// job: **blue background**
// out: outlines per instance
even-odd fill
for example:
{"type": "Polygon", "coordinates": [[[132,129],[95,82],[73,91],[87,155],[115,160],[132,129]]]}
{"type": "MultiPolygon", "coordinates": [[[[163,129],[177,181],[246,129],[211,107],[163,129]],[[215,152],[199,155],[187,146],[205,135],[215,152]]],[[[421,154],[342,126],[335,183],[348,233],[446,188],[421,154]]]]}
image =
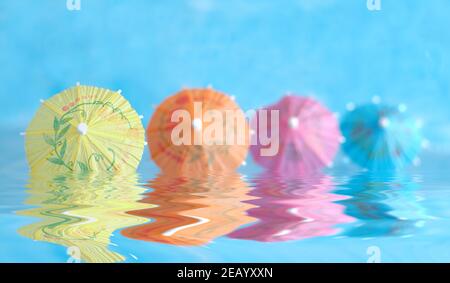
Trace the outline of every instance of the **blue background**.
{"type": "Polygon", "coordinates": [[[183,86],[200,87],[211,85],[217,89],[236,96],[239,103],[245,110],[271,103],[288,91],[314,95],[334,111],[343,111],[347,102],[363,103],[378,95],[383,101],[394,104],[406,103],[410,114],[425,121],[425,133],[435,146],[448,150],[445,145],[450,138],[449,116],[447,112],[449,97],[450,58],[448,50],[450,45],[450,2],[446,0],[382,0],[382,11],[368,11],[365,0],[174,0],[81,0],[81,11],[68,11],[65,0],[0,0],[0,102],[4,107],[0,114],[0,127],[15,125],[25,127],[38,107],[40,98],[47,98],[78,82],[114,89],[121,89],[132,104],[148,120],[152,113],[152,104],[157,104],[183,86]]]}
{"type": "MultiPolygon", "coordinates": [[[[377,95],[390,104],[406,103],[410,116],[425,120],[424,134],[431,142],[431,147],[423,160],[422,173],[430,173],[422,184],[430,210],[437,220],[413,238],[353,239],[316,238],[293,243],[266,244],[254,242],[239,242],[223,237],[207,247],[180,248],[149,243],[144,244],[122,237],[117,231],[114,241],[121,246],[110,248],[126,255],[131,251],[143,261],[349,261],[366,262],[366,247],[374,244],[383,248],[383,261],[448,261],[450,243],[448,219],[448,168],[450,148],[449,88],[450,68],[450,0],[382,0],[382,11],[369,11],[364,0],[81,0],[81,11],[67,11],[65,0],[0,0],[0,105],[0,179],[4,181],[0,193],[0,261],[66,261],[66,247],[43,242],[35,242],[16,234],[17,228],[37,220],[16,215],[14,211],[25,208],[22,202],[27,196],[24,188],[27,181],[27,166],[23,150],[23,139],[17,134],[24,130],[38,108],[40,98],[47,98],[78,82],[122,91],[139,113],[145,115],[145,125],[152,115],[152,107],[183,87],[203,87],[210,85],[237,98],[237,102],[245,109],[272,103],[288,91],[315,96],[335,112],[343,112],[347,102],[364,103],[377,95]]],[[[157,171],[146,150],[140,170],[148,175],[157,171]]],[[[248,165],[246,172],[255,169],[248,165]]]]}

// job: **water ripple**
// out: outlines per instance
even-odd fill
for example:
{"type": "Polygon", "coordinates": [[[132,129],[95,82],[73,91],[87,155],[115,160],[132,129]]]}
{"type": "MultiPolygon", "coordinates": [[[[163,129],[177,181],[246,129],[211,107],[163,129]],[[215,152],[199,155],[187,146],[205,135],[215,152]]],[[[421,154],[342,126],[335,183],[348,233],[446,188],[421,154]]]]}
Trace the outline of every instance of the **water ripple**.
{"type": "Polygon", "coordinates": [[[244,202],[253,198],[247,194],[250,189],[240,174],[235,173],[227,175],[197,175],[193,174],[188,176],[161,174],[154,179],[148,182],[147,187],[154,189],[147,194],[141,202],[157,206],[149,209],[128,211],[128,214],[151,219],[153,222],[121,230],[123,235],[132,239],[178,245],[204,245],[218,237],[224,235],[245,224],[255,220],[251,217],[247,216],[245,212],[253,206],[244,202]]]}
{"type": "Polygon", "coordinates": [[[55,176],[31,173],[27,188],[28,197],[25,203],[35,208],[19,211],[18,214],[38,218],[38,221],[20,228],[19,233],[31,239],[53,243],[68,247],[77,247],[81,253],[81,260],[88,262],[112,262],[123,261],[125,257],[109,250],[108,245],[114,246],[110,239],[111,234],[117,229],[146,222],[146,218],[126,214],[125,210],[148,207],[149,205],[137,203],[145,189],[137,185],[137,174],[122,176],[79,175],[69,174],[55,176]]]}
{"type": "Polygon", "coordinates": [[[406,173],[390,172],[381,172],[373,173],[368,171],[364,171],[354,175],[347,183],[340,185],[340,188],[335,192],[344,195],[349,196],[349,198],[338,202],[346,207],[345,213],[359,220],[354,226],[349,228],[345,233],[347,236],[358,237],[401,236],[410,236],[415,234],[418,228],[422,227],[427,221],[433,218],[427,214],[425,207],[421,204],[424,198],[420,196],[420,184],[417,177],[406,173]]]}
{"type": "Polygon", "coordinates": [[[248,211],[249,215],[258,219],[259,221],[249,226],[237,230],[227,235],[232,238],[269,242],[295,240],[323,236],[333,235],[341,231],[335,225],[352,222],[353,218],[344,214],[344,206],[336,203],[346,197],[332,193],[334,187],[331,177],[323,174],[288,176],[282,176],[265,173],[252,180],[256,188],[249,194],[258,198],[249,202],[257,206],[248,211]]]}

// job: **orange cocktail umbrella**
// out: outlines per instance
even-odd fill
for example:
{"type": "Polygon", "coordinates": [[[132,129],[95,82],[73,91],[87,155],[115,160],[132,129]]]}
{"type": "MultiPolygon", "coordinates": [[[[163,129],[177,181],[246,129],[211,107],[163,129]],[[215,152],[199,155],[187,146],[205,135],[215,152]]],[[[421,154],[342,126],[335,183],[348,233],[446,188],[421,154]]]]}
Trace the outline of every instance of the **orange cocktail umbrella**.
{"type": "Polygon", "coordinates": [[[185,89],[166,99],[162,104],[158,106],[147,128],[147,136],[152,158],[163,171],[178,172],[192,171],[197,172],[208,170],[230,171],[235,169],[242,164],[246,157],[249,143],[248,134],[248,125],[243,112],[237,104],[231,97],[210,88],[204,89],[185,89]]]}

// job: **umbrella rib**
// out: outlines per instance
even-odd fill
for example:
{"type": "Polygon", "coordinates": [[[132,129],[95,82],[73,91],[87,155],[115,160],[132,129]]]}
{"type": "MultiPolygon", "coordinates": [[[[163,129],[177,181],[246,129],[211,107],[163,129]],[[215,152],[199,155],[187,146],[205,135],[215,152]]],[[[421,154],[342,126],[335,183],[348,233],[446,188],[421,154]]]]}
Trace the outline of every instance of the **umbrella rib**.
{"type": "MultiPolygon", "coordinates": [[[[106,132],[100,133],[100,131],[95,131],[93,129],[91,133],[99,138],[101,138],[107,140],[113,140],[117,142],[123,142],[123,139],[119,138],[119,136],[117,135],[111,134],[111,135],[104,133],[106,132]]],[[[134,142],[126,145],[131,147],[140,148],[142,147],[143,142],[132,141],[134,142]]]]}
{"type": "Polygon", "coordinates": [[[112,163],[113,161],[109,158],[107,154],[105,154],[105,151],[101,149],[95,144],[89,136],[86,136],[92,146],[96,148],[104,157],[105,158],[110,162],[112,163]]]}
{"type": "Polygon", "coordinates": [[[376,134],[376,138],[374,146],[370,148],[369,153],[369,155],[367,157],[366,166],[371,167],[371,165],[369,166],[370,161],[372,161],[372,165],[373,164],[377,164],[373,162],[374,161],[374,157],[373,155],[375,151],[378,147],[378,146],[382,139],[379,136],[380,133],[378,131],[376,134]]]}
{"type": "MultiPolygon", "coordinates": [[[[78,144],[77,149],[76,151],[73,151],[72,157],[76,157],[73,159],[74,165],[75,168],[75,162],[79,161],[78,160],[78,158],[81,152],[81,145],[82,141],[80,138],[80,141],[76,144],[78,144]]],[[[75,138],[75,137],[76,136],[72,137],[75,138]]]]}
{"type": "Polygon", "coordinates": [[[62,115],[62,112],[60,110],[53,106],[53,105],[50,101],[46,100],[41,104],[44,106],[48,108],[51,112],[55,113],[60,116],[62,115]]]}
{"type": "MultiPolygon", "coordinates": [[[[38,158],[34,161],[31,163],[30,161],[30,167],[32,168],[38,166],[44,162],[45,161],[47,161],[47,158],[41,157],[42,158],[38,158]]],[[[39,156],[47,156],[55,149],[49,147],[47,151],[41,151],[39,154],[39,156]]],[[[69,142],[69,139],[68,140],[69,142]]]]}
{"type": "MultiPolygon", "coordinates": [[[[124,158],[120,159],[131,168],[136,168],[138,166],[141,159],[138,157],[137,157],[133,154],[131,154],[131,156],[135,161],[136,159],[136,165],[131,164],[129,161],[124,158]]],[[[112,146],[118,148],[116,149],[120,149],[120,147],[116,145],[112,144],[112,146]]]]}
{"type": "Polygon", "coordinates": [[[41,129],[43,130],[27,130],[26,132],[26,136],[36,136],[34,135],[39,136],[45,134],[51,134],[55,131],[52,129],[47,130],[41,129]]]}

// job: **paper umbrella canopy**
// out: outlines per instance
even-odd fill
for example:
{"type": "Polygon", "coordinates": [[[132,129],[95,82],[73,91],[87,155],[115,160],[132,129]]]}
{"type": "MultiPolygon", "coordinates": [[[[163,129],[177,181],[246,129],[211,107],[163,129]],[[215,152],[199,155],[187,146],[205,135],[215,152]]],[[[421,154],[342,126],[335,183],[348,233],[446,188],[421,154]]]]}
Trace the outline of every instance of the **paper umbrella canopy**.
{"type": "Polygon", "coordinates": [[[336,153],[339,148],[342,137],[339,128],[338,122],[334,114],[324,106],[313,98],[291,95],[287,95],[275,104],[264,108],[257,111],[257,115],[251,120],[250,126],[254,133],[251,142],[252,145],[250,149],[253,157],[256,162],[271,171],[283,174],[308,174],[331,164],[336,153]],[[267,149],[273,146],[278,136],[278,141],[279,147],[275,154],[267,153],[263,153],[262,149],[267,149]],[[261,137],[272,137],[272,144],[267,146],[260,142],[255,142],[255,138],[261,139],[261,137]],[[265,111],[267,114],[266,122],[260,118],[265,111]],[[277,112],[279,116],[279,122],[275,121],[274,116],[277,112]]]}
{"type": "Polygon", "coordinates": [[[390,170],[401,167],[408,164],[418,162],[418,154],[424,141],[421,134],[421,123],[405,115],[405,106],[394,106],[378,104],[365,104],[349,110],[343,117],[341,124],[341,128],[345,141],[343,148],[344,152],[357,164],[365,168],[372,170],[390,170]]]}
{"type": "Polygon", "coordinates": [[[203,89],[185,89],[168,98],[156,108],[147,129],[147,136],[152,158],[159,167],[164,171],[179,172],[211,170],[216,171],[231,171],[241,165],[245,159],[248,151],[248,125],[243,112],[231,97],[210,88],[203,89]]]}
{"type": "Polygon", "coordinates": [[[112,172],[134,170],[138,165],[141,159],[144,147],[144,129],[137,113],[120,93],[96,87],[77,85],[58,94],[44,101],[25,132],[25,148],[30,170],[41,170],[45,172],[69,172],[108,171],[112,172]]]}

